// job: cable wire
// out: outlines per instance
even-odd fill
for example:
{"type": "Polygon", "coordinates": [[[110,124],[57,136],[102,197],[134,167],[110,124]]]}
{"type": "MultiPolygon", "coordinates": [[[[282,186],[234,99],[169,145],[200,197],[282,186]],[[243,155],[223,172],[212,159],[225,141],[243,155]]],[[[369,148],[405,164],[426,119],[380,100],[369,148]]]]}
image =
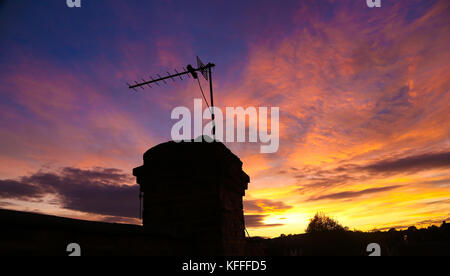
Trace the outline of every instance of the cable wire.
{"type": "Polygon", "coordinates": [[[247,230],[245,226],[244,225],[244,229],[249,239],[250,237],[251,239],[251,237],[247,230]]]}
{"type": "Polygon", "coordinates": [[[204,94],[204,92],[201,85],[199,78],[197,78],[197,79],[199,86],[200,89],[204,100],[207,106],[210,111],[211,115],[212,113],[212,111],[208,102],[204,94]]]}

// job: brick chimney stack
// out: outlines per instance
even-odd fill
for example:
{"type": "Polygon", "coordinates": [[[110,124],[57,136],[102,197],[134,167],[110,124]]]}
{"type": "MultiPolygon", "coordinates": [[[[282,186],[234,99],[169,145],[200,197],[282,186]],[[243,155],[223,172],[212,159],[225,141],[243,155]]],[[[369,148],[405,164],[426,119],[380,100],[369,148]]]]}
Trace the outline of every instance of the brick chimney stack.
{"type": "MultiPolygon", "coordinates": [[[[237,256],[245,254],[245,228],[243,210],[243,197],[250,181],[249,177],[242,169],[242,161],[223,144],[218,142],[209,143],[205,142],[183,142],[177,143],[172,141],[153,147],[144,154],[144,165],[134,169],[133,173],[144,195],[143,200],[143,221],[145,232],[151,235],[164,237],[173,241],[177,244],[183,244],[185,254],[209,256],[237,256]]],[[[173,248],[175,255],[177,248],[173,248]]]]}

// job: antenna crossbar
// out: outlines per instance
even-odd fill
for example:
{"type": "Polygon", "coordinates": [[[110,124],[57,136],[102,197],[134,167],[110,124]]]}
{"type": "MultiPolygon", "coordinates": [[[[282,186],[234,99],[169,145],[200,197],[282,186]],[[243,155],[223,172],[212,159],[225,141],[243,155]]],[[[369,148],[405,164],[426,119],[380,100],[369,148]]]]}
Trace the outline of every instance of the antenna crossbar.
{"type": "Polygon", "coordinates": [[[180,77],[182,80],[181,76],[186,75],[191,75],[195,78],[199,77],[195,74],[192,73],[195,72],[204,72],[205,70],[209,70],[210,68],[215,67],[215,64],[209,63],[208,64],[201,67],[194,69],[196,68],[189,67],[189,70],[182,68],[186,71],[178,73],[175,69],[176,73],[174,74],[169,74],[168,76],[162,77],[159,74],[157,79],[153,79],[152,76],[150,81],[144,81],[140,83],[137,83],[133,85],[129,85],[129,89],[134,89],[139,87],[142,88],[142,86],[151,86],[149,85],[155,82],[158,86],[161,81],[165,83],[167,79],[171,79],[175,81],[174,77],[180,77]]]}

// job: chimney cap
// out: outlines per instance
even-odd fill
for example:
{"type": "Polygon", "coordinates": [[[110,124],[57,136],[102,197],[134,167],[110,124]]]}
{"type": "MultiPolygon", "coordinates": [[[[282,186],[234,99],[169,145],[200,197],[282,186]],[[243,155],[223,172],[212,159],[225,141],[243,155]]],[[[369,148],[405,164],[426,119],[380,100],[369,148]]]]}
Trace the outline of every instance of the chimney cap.
{"type": "Polygon", "coordinates": [[[214,162],[226,163],[233,162],[237,162],[242,167],[242,161],[226,147],[223,143],[214,141],[215,142],[206,142],[211,141],[209,137],[204,137],[199,142],[200,136],[199,138],[188,142],[183,141],[179,142],[171,141],[157,145],[158,146],[153,147],[145,152],[143,157],[144,161],[144,165],[165,160],[173,162],[189,161],[194,162],[197,160],[201,160],[204,162],[208,160],[214,160],[214,162]]]}

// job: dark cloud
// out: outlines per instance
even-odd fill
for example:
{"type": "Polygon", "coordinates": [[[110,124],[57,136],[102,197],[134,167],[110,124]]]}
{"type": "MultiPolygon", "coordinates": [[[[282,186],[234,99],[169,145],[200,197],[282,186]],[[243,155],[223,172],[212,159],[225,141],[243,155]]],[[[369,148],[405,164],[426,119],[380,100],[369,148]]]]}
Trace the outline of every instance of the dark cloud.
{"type": "Polygon", "coordinates": [[[285,224],[267,224],[263,223],[264,218],[268,215],[245,215],[245,224],[246,228],[255,228],[270,227],[281,226],[285,224]]]}
{"type": "Polygon", "coordinates": [[[428,206],[433,205],[448,204],[450,204],[450,199],[447,199],[443,200],[438,200],[430,202],[423,203],[423,204],[428,206]]]}
{"type": "Polygon", "coordinates": [[[445,179],[435,180],[421,182],[424,184],[435,186],[446,186],[450,185],[450,178],[443,178],[445,179]]]}
{"type": "Polygon", "coordinates": [[[246,212],[257,213],[262,213],[270,211],[284,211],[292,208],[292,206],[290,206],[280,201],[273,201],[266,199],[257,199],[255,200],[245,200],[244,203],[244,209],[246,212]]]}
{"type": "Polygon", "coordinates": [[[6,199],[33,200],[42,200],[45,195],[54,195],[58,197],[59,201],[63,208],[102,215],[136,218],[139,214],[138,196],[139,190],[137,185],[130,186],[125,184],[133,183],[131,176],[117,169],[105,168],[96,168],[89,170],[85,170],[67,167],[62,169],[57,172],[40,172],[27,176],[22,177],[17,180],[0,180],[0,198],[6,199]]]}
{"type": "Polygon", "coordinates": [[[372,194],[377,193],[384,192],[396,189],[402,187],[399,185],[395,186],[394,186],[375,188],[367,189],[359,191],[348,191],[330,194],[320,196],[311,198],[310,197],[309,201],[317,201],[327,199],[346,199],[358,197],[368,194],[372,194]]]}
{"type": "Polygon", "coordinates": [[[389,173],[408,172],[408,173],[431,169],[438,168],[450,167],[450,152],[444,152],[440,153],[432,153],[420,155],[412,156],[404,158],[379,161],[369,165],[361,168],[367,170],[371,172],[380,173],[389,173]]]}
{"type": "Polygon", "coordinates": [[[42,197],[45,193],[40,187],[32,184],[26,183],[21,182],[23,181],[9,180],[0,180],[0,198],[16,199],[20,199],[25,200],[38,197],[42,197]]]}
{"type": "Polygon", "coordinates": [[[0,208],[7,208],[13,206],[17,206],[16,204],[9,202],[1,202],[0,200],[0,208]]]}
{"type": "MultiPolygon", "coordinates": [[[[343,186],[349,183],[363,182],[381,176],[400,174],[411,174],[426,170],[446,168],[450,167],[450,152],[441,152],[439,153],[430,153],[394,159],[387,159],[381,160],[364,165],[348,164],[344,164],[338,167],[330,169],[325,169],[318,167],[306,166],[294,174],[294,177],[298,180],[301,187],[299,191],[303,192],[309,189],[325,189],[331,187],[343,186]]],[[[448,179],[425,182],[422,184],[439,185],[449,184],[448,179]]]]}
{"type": "Polygon", "coordinates": [[[326,188],[328,187],[342,185],[351,182],[359,181],[364,180],[362,176],[358,177],[347,174],[341,174],[337,175],[333,175],[318,177],[312,177],[308,179],[308,186],[316,188],[326,188]]]}

